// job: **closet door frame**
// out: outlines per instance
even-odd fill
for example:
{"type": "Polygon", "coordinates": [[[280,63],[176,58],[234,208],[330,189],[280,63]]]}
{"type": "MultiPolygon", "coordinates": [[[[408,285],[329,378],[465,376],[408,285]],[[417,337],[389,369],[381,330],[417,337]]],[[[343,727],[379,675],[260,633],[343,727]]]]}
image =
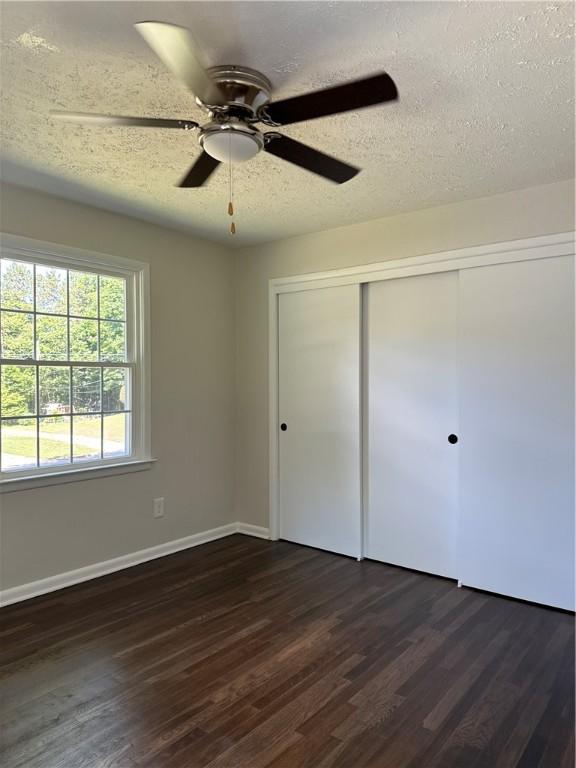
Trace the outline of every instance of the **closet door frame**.
{"type": "MultiPolygon", "coordinates": [[[[279,450],[278,373],[279,357],[278,296],[283,293],[354,284],[362,285],[389,279],[515,262],[575,255],[575,231],[543,236],[386,261],[342,269],[269,279],[269,316],[268,321],[269,345],[269,538],[275,540],[279,539],[279,450]]],[[[361,402],[361,455],[363,553],[364,549],[367,490],[366,399],[366,388],[364,372],[364,356],[361,352],[361,364],[359,369],[361,402]]],[[[361,316],[360,328],[364,336],[364,306],[362,289],[360,310],[361,316]]],[[[361,351],[365,342],[361,338],[361,351]]]]}

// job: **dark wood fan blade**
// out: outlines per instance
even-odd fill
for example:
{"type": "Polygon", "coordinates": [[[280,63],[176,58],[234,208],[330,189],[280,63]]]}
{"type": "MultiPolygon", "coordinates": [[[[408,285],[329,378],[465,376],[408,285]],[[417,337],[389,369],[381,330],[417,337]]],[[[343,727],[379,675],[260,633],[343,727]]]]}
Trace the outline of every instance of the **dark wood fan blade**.
{"type": "Polygon", "coordinates": [[[220,163],[220,162],[205,152],[202,153],[193,165],[186,176],[182,180],[178,186],[184,188],[200,187],[205,183],[220,163]]]}
{"type": "Polygon", "coordinates": [[[362,80],[351,82],[338,86],[298,96],[268,105],[262,112],[264,123],[268,116],[274,124],[285,125],[367,107],[395,100],[399,97],[395,83],[389,75],[383,73],[362,80]]]}
{"type": "Polygon", "coordinates": [[[205,103],[211,105],[224,105],[226,101],[225,94],[211,78],[201,61],[194,38],[188,29],[176,25],[154,21],[146,21],[135,24],[137,30],[169,70],[177,77],[197,96],[205,103]]]}
{"type": "Polygon", "coordinates": [[[108,126],[123,126],[146,127],[173,128],[188,130],[192,130],[198,128],[199,124],[193,121],[185,120],[154,118],[138,117],[76,112],[51,111],[49,115],[60,120],[77,123],[108,126]]]}
{"type": "Polygon", "coordinates": [[[265,145],[265,151],[323,177],[339,184],[346,182],[358,174],[360,169],[347,164],[293,139],[275,134],[265,134],[268,138],[265,145]]]}

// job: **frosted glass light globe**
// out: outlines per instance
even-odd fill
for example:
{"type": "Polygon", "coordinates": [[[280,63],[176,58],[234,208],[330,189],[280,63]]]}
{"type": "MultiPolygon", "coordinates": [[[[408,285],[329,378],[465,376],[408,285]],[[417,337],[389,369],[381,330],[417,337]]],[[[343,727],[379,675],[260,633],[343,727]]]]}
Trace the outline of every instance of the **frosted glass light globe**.
{"type": "Polygon", "coordinates": [[[252,158],[259,152],[261,147],[257,140],[248,134],[233,131],[224,130],[206,134],[203,138],[202,144],[205,151],[214,158],[225,163],[229,162],[238,163],[246,161],[252,158]]]}

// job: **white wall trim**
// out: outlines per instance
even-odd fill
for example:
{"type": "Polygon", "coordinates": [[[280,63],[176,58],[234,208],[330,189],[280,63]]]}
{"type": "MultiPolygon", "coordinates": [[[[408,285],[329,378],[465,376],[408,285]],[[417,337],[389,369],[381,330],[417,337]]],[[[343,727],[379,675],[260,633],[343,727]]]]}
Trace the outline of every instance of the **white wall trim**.
{"type": "Polygon", "coordinates": [[[340,286],[350,284],[365,284],[389,279],[522,261],[555,257],[575,254],[575,231],[495,243],[380,262],[340,269],[269,279],[268,345],[269,355],[268,365],[269,381],[269,519],[270,539],[278,539],[280,516],[279,503],[278,398],[278,297],[282,293],[340,286]]]}
{"type": "Polygon", "coordinates": [[[266,539],[266,540],[270,539],[270,530],[264,527],[240,522],[236,524],[236,532],[258,538],[266,539]]]}
{"type": "Polygon", "coordinates": [[[349,284],[373,282],[400,277],[519,261],[575,254],[575,231],[557,234],[542,236],[519,240],[501,242],[448,251],[388,260],[339,269],[270,279],[269,283],[273,294],[349,284]]]}
{"type": "Polygon", "coordinates": [[[107,560],[0,591],[0,605],[5,606],[58,590],[90,580],[152,560],[238,533],[265,539],[270,539],[268,528],[235,522],[165,543],[107,560]]]}
{"type": "Polygon", "coordinates": [[[17,477],[0,481],[0,495],[37,488],[70,483],[111,476],[126,474],[150,469],[157,460],[153,458],[141,460],[134,460],[101,462],[95,466],[78,466],[58,472],[17,477]]]}
{"type": "Polygon", "coordinates": [[[93,251],[49,241],[45,241],[14,234],[1,232],[0,237],[0,245],[4,251],[15,258],[22,257],[39,262],[46,260],[51,264],[56,261],[61,261],[65,267],[70,261],[81,262],[106,269],[112,266],[118,271],[123,271],[129,274],[137,269],[145,269],[149,267],[148,263],[111,254],[93,251]]]}

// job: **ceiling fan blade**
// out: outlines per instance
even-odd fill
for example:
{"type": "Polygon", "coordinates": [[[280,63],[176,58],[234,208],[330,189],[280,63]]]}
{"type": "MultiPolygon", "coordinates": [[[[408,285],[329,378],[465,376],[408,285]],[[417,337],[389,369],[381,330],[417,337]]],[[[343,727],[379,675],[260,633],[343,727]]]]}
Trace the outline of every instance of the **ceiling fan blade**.
{"type": "Polygon", "coordinates": [[[137,117],[76,112],[69,112],[53,110],[49,113],[53,117],[63,121],[96,125],[109,126],[159,127],[160,128],[174,128],[186,130],[192,130],[198,128],[199,124],[193,121],[185,120],[155,118],[137,117]]]}
{"type": "Polygon", "coordinates": [[[189,30],[179,26],[161,22],[147,21],[134,24],[137,30],[169,70],[177,77],[197,96],[205,103],[209,105],[224,105],[226,101],[224,93],[208,74],[199,57],[196,44],[189,30]]]}
{"type": "Polygon", "coordinates": [[[266,106],[262,113],[265,122],[266,116],[279,125],[285,125],[376,105],[398,99],[398,93],[395,83],[389,75],[384,73],[361,80],[352,82],[280,101],[266,106]]]}
{"type": "Polygon", "coordinates": [[[186,176],[181,181],[178,186],[184,188],[192,188],[202,186],[212,174],[220,163],[220,162],[205,152],[202,152],[191,168],[186,176]]]}
{"type": "Polygon", "coordinates": [[[360,169],[347,164],[295,140],[278,134],[265,134],[266,139],[265,151],[323,177],[339,184],[346,182],[358,174],[360,169]]]}

